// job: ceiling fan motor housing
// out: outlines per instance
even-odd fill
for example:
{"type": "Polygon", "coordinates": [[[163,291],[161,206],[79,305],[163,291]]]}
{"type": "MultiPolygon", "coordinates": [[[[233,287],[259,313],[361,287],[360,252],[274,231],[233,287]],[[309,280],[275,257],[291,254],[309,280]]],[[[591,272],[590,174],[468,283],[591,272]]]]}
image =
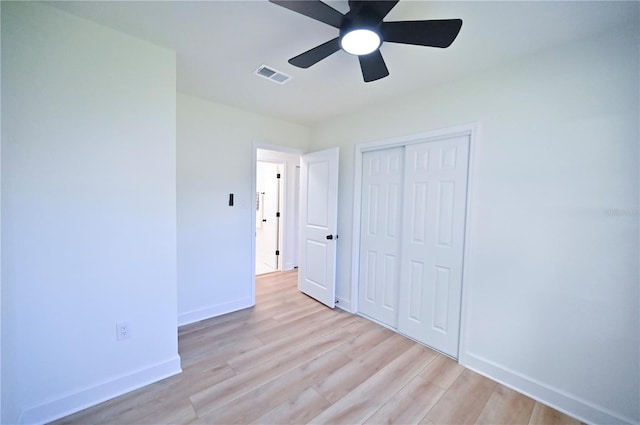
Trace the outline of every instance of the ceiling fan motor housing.
{"type": "Polygon", "coordinates": [[[352,10],[345,15],[341,24],[339,36],[342,49],[350,53],[343,45],[344,37],[351,32],[359,30],[367,30],[376,34],[379,40],[378,44],[372,51],[379,49],[383,42],[383,38],[380,29],[382,19],[374,14],[365,10],[360,9],[356,11],[352,10]]]}

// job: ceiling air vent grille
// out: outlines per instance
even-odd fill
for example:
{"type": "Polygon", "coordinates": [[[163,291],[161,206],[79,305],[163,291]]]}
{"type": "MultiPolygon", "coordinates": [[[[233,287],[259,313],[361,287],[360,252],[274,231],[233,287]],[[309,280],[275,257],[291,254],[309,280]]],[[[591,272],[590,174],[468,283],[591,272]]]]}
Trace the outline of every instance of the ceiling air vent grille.
{"type": "Polygon", "coordinates": [[[255,72],[255,74],[270,80],[279,84],[283,84],[292,78],[290,76],[276,70],[265,65],[261,65],[255,72]]]}

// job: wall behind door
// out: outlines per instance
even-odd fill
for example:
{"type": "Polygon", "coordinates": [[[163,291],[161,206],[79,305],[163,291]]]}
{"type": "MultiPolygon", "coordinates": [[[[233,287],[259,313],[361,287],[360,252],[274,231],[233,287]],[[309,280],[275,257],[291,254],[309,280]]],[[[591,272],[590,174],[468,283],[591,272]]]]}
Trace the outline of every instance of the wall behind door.
{"type": "Polygon", "coordinates": [[[177,103],[178,267],[178,324],[185,324],[252,305],[254,282],[252,249],[255,236],[255,224],[252,220],[252,212],[255,208],[255,194],[252,189],[254,144],[258,142],[288,148],[306,150],[309,137],[308,129],[302,126],[248,112],[179,93],[177,103]],[[235,206],[228,207],[228,193],[235,193],[235,206]]]}

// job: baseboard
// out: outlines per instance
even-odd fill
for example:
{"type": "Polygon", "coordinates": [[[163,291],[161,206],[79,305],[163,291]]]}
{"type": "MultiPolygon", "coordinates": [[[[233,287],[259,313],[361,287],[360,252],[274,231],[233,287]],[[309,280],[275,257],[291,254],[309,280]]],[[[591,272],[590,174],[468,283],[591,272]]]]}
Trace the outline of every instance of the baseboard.
{"type": "Polygon", "coordinates": [[[353,313],[351,310],[351,301],[340,297],[337,297],[336,303],[336,307],[340,308],[348,312],[353,313]]]}
{"type": "Polygon", "coordinates": [[[639,423],[630,418],[622,417],[607,409],[584,400],[531,378],[506,368],[479,356],[467,352],[460,356],[460,364],[476,372],[560,411],[589,424],[618,424],[639,425],[639,423]]]}
{"type": "Polygon", "coordinates": [[[180,356],[176,356],[164,362],[140,369],[129,374],[117,377],[73,393],[68,394],[54,400],[24,409],[21,414],[18,423],[23,424],[43,424],[53,421],[121,395],[182,372],[180,356]]]}
{"type": "Polygon", "coordinates": [[[203,320],[240,310],[255,305],[255,301],[251,298],[245,298],[222,304],[212,306],[179,314],[178,317],[178,326],[182,326],[203,320]]]}

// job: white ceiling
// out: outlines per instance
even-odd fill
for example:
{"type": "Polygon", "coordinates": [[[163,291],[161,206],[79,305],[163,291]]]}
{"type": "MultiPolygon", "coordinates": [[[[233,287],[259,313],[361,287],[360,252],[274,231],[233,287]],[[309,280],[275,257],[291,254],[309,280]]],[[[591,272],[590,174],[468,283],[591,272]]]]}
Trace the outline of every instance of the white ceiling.
{"type": "MultiPolygon", "coordinates": [[[[640,2],[585,1],[490,2],[482,1],[423,1],[401,0],[385,21],[460,18],[464,21],[460,35],[449,49],[440,49],[387,43],[380,47],[391,76],[375,82],[364,84],[357,58],[341,51],[305,70],[288,65],[287,59],[337,36],[337,29],[262,0],[256,1],[105,1],[46,2],[51,5],[177,52],[177,85],[180,92],[302,124],[310,125],[363,106],[468,76],[504,64],[546,48],[624,25],[639,24],[640,2]],[[294,77],[283,86],[253,74],[262,63],[294,77]]],[[[347,1],[330,1],[330,5],[344,13],[348,10],[347,1]]]]}

